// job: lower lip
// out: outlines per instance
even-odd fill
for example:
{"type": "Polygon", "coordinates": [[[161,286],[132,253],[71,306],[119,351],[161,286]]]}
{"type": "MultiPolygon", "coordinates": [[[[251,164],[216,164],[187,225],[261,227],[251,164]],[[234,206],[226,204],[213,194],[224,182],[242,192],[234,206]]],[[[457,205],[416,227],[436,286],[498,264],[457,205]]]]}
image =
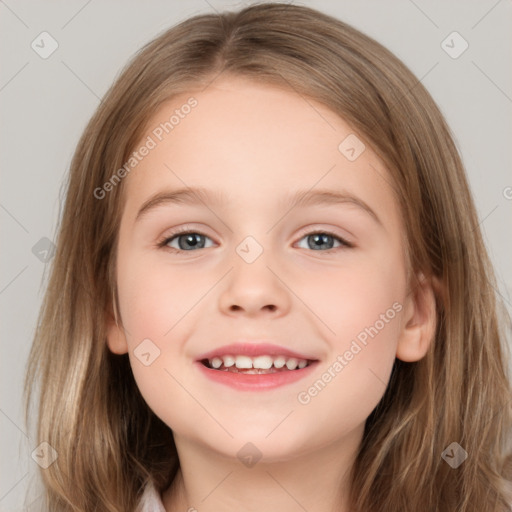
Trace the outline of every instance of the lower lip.
{"type": "Polygon", "coordinates": [[[200,371],[208,378],[213,381],[241,391],[261,391],[273,389],[282,386],[293,383],[305,377],[311,373],[318,362],[311,362],[306,368],[266,374],[247,374],[215,370],[207,367],[200,362],[196,362],[200,371]]]}

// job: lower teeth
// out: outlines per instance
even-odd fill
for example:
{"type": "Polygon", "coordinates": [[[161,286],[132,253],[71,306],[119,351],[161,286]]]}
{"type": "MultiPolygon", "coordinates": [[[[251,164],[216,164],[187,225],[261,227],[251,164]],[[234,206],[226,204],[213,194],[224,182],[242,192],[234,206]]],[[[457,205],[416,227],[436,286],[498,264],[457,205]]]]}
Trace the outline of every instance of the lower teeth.
{"type": "Polygon", "coordinates": [[[275,373],[278,371],[274,368],[266,369],[239,369],[235,367],[231,367],[229,368],[224,368],[223,371],[233,372],[234,373],[255,374],[264,374],[275,373]]]}

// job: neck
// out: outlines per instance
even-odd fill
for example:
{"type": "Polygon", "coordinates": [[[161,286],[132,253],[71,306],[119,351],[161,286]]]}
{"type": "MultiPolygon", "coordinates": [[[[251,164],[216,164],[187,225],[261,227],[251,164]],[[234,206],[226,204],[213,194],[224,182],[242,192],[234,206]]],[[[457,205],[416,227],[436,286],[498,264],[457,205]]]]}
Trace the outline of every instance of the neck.
{"type": "Polygon", "coordinates": [[[302,510],[320,512],[349,512],[349,492],[350,474],[362,436],[362,430],[351,432],[350,438],[345,438],[335,444],[329,444],[318,448],[311,452],[284,461],[266,462],[264,457],[251,467],[247,467],[237,459],[232,459],[175,435],[175,440],[180,461],[180,468],[172,484],[163,494],[163,502],[167,512],[179,510],[186,511],[216,512],[221,509],[225,512],[233,512],[243,510],[250,512],[260,512],[277,509],[281,512],[296,512],[302,510]]]}

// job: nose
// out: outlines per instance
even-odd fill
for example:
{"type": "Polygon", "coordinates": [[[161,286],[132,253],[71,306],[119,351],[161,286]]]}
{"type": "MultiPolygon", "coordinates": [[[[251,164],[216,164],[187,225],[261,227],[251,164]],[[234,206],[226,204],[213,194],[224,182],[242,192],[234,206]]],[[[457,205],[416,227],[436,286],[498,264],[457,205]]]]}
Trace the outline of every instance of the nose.
{"type": "Polygon", "coordinates": [[[255,262],[248,263],[236,255],[233,268],[227,277],[219,299],[219,306],[223,314],[254,317],[271,315],[277,317],[284,315],[289,311],[291,302],[290,291],[286,284],[285,276],[268,265],[268,259],[264,253],[255,262]]]}

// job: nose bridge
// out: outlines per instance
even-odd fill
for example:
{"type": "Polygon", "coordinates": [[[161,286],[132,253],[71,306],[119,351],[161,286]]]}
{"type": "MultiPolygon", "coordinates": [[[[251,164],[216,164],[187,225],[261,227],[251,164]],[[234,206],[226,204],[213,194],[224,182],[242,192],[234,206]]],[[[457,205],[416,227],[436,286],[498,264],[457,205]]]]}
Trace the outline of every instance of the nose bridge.
{"type": "Polygon", "coordinates": [[[261,243],[252,235],[247,235],[235,248],[235,252],[231,262],[233,266],[232,279],[234,285],[238,282],[245,287],[249,287],[246,291],[264,289],[272,285],[271,281],[274,276],[268,267],[272,265],[272,259],[275,265],[275,258],[271,258],[270,249],[266,244],[261,243]]]}
{"type": "Polygon", "coordinates": [[[263,309],[274,311],[279,310],[283,312],[289,308],[289,300],[287,288],[277,276],[277,271],[272,267],[278,267],[277,262],[271,256],[270,248],[263,245],[252,235],[248,235],[237,245],[230,265],[232,269],[228,278],[228,284],[223,291],[220,304],[225,311],[243,310],[248,313],[255,313],[263,309]]]}
{"type": "Polygon", "coordinates": [[[237,254],[246,264],[251,265],[259,259],[265,260],[268,258],[269,250],[268,244],[266,248],[252,235],[248,235],[238,244],[235,250],[237,254]],[[260,257],[265,253],[264,259],[260,257]]]}

